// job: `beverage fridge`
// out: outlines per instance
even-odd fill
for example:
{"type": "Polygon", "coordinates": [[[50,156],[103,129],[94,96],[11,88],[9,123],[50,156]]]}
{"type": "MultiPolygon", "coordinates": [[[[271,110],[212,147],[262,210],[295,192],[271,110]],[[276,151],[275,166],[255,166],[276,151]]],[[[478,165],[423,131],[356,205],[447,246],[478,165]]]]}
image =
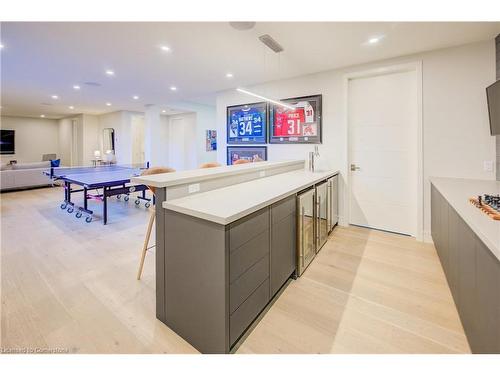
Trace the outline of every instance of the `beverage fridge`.
{"type": "Polygon", "coordinates": [[[298,256],[297,263],[297,274],[300,276],[318,253],[326,242],[330,233],[338,221],[338,176],[336,175],[323,182],[318,183],[313,188],[303,191],[297,195],[297,252],[298,256]]]}

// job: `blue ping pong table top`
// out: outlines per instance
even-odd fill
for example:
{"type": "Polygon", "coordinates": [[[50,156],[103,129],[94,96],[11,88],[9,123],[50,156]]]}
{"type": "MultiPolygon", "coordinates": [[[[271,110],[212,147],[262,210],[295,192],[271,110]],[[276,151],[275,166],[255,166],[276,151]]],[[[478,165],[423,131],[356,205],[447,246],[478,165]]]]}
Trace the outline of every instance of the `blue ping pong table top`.
{"type": "Polygon", "coordinates": [[[78,184],[84,186],[91,186],[110,185],[114,183],[119,184],[129,182],[131,177],[140,175],[142,169],[138,167],[110,166],[99,166],[97,167],[85,167],[67,168],[63,167],[59,168],[53,168],[52,175],[55,178],[78,184]]]}

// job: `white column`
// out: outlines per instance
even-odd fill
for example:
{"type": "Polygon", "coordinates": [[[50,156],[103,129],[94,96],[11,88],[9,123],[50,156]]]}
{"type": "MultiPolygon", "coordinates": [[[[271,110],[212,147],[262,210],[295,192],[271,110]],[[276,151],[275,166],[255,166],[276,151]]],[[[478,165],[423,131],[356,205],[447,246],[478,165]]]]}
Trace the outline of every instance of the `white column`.
{"type": "Polygon", "coordinates": [[[168,155],[166,133],[166,129],[163,129],[163,125],[160,118],[161,111],[159,107],[155,106],[149,106],[145,113],[145,162],[149,161],[151,166],[163,166],[167,164],[168,159],[168,155]]]}

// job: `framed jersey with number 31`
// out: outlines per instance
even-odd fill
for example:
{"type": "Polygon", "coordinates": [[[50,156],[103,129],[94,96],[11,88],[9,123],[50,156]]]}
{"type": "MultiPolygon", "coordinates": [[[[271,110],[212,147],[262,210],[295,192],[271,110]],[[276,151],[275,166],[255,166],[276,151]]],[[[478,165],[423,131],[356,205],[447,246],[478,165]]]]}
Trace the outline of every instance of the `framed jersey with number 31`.
{"type": "Polygon", "coordinates": [[[266,102],[261,102],[227,107],[227,144],[258,144],[267,143],[267,139],[268,107],[266,102]]]}
{"type": "Polygon", "coordinates": [[[280,100],[282,102],[291,105],[293,109],[287,108],[277,104],[270,105],[270,143],[301,143],[318,144],[322,143],[322,123],[321,119],[322,115],[322,95],[317,95],[313,96],[307,96],[280,100]]]}

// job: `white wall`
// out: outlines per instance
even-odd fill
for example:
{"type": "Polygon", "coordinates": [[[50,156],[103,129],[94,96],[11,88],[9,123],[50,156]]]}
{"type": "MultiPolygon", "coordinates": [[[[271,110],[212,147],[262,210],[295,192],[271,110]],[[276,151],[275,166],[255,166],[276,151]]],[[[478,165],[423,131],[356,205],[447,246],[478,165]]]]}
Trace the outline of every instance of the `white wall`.
{"type": "MultiPolygon", "coordinates": [[[[196,165],[199,165],[206,162],[212,162],[217,160],[217,152],[213,151],[206,151],[206,130],[213,130],[217,129],[216,107],[206,105],[196,104],[188,102],[177,102],[168,104],[172,107],[176,109],[194,113],[196,116],[195,143],[196,165]]],[[[218,147],[220,146],[220,142],[222,135],[218,132],[218,147]]]]}
{"type": "MultiPolygon", "coordinates": [[[[430,231],[430,186],[428,182],[428,176],[439,176],[473,178],[490,180],[495,179],[494,172],[483,171],[483,160],[495,160],[495,139],[489,135],[485,91],[485,87],[495,81],[495,65],[494,40],[467,45],[407,56],[370,64],[325,72],[251,87],[253,91],[272,98],[283,98],[317,94],[323,94],[323,143],[320,147],[320,153],[328,167],[340,170],[345,179],[347,171],[347,154],[345,112],[346,99],[344,78],[346,73],[359,71],[407,62],[422,61],[423,69],[423,126],[424,192],[424,234],[427,238],[430,231]]],[[[218,94],[217,100],[217,115],[216,119],[219,143],[217,157],[220,163],[226,163],[226,106],[253,102],[253,98],[232,90],[218,94]]],[[[304,159],[308,151],[312,151],[313,145],[268,145],[268,160],[293,159],[304,159]]],[[[344,214],[341,204],[340,211],[341,218],[344,214]]]]}
{"type": "Polygon", "coordinates": [[[19,162],[33,162],[42,161],[42,154],[55,153],[59,155],[58,121],[49,119],[21,117],[2,116],[0,119],[0,128],[8,130],[15,130],[15,155],[1,155],[1,161],[3,165],[11,160],[16,160],[19,162]]]}
{"type": "Polygon", "coordinates": [[[106,150],[103,150],[103,144],[102,130],[105,128],[113,128],[115,131],[115,153],[116,159],[119,164],[132,164],[132,145],[133,143],[132,138],[133,134],[132,129],[134,117],[138,115],[143,116],[145,113],[128,111],[117,111],[98,116],[98,126],[97,130],[98,146],[95,150],[100,150],[103,155],[106,150]]]}
{"type": "Polygon", "coordinates": [[[100,144],[102,137],[102,133],[100,130],[100,125],[98,116],[82,114],[82,126],[83,130],[82,151],[83,161],[79,164],[84,165],[91,165],[94,158],[95,158],[94,153],[95,150],[100,150],[100,144]]]}

